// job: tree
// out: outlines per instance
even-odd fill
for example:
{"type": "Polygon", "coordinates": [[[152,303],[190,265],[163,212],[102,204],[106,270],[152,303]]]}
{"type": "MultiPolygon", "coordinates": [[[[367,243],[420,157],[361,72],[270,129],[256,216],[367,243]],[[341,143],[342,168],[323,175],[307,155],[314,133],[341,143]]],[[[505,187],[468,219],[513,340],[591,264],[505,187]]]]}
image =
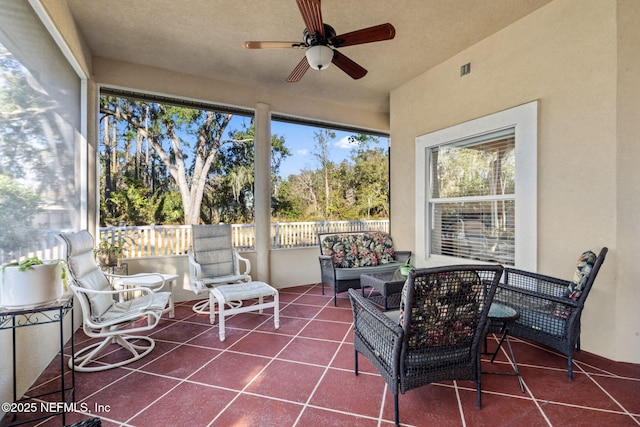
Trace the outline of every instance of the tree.
{"type": "MultiPolygon", "coordinates": [[[[201,220],[208,223],[250,221],[253,217],[254,137],[255,131],[253,121],[242,123],[239,129],[227,129],[233,118],[231,114],[104,96],[102,100],[102,120],[113,118],[112,130],[117,128],[117,134],[108,131],[108,125],[103,128],[104,154],[103,164],[106,196],[105,203],[113,206],[105,212],[118,221],[117,214],[122,214],[124,204],[132,205],[137,197],[129,190],[133,184],[147,189],[146,201],[155,201],[155,211],[151,204],[141,205],[147,213],[147,217],[168,219],[171,215],[164,209],[167,194],[180,193],[185,224],[194,224],[201,220]],[[114,211],[116,202],[120,202],[118,212],[114,211]],[[143,159],[141,153],[145,147],[147,152],[143,159]]],[[[274,135],[272,139],[272,181],[277,182],[277,172],[281,162],[289,154],[284,138],[274,135]]],[[[142,217],[139,213],[125,212],[128,222],[142,217]]]]}
{"type": "Polygon", "coordinates": [[[156,103],[142,103],[124,98],[119,98],[116,105],[107,98],[101,97],[101,113],[106,116],[111,116],[118,122],[124,122],[129,130],[141,136],[148,142],[172,178],[181,196],[184,214],[184,224],[198,224],[200,219],[200,209],[209,172],[218,152],[223,145],[236,141],[223,139],[224,132],[232,117],[231,114],[212,111],[191,109],[156,103]],[[192,161],[188,164],[188,153],[193,155],[192,161]]]}
{"type": "MultiPolygon", "coordinates": [[[[225,145],[219,152],[211,172],[220,178],[217,182],[216,202],[225,221],[244,222],[249,222],[253,220],[253,207],[255,164],[255,126],[253,119],[248,125],[244,124],[240,128],[229,133],[229,138],[239,143],[225,145]]],[[[286,146],[284,136],[271,135],[271,156],[270,175],[272,191],[277,192],[279,183],[277,174],[283,159],[291,154],[286,146]]]]}
{"type": "Polygon", "coordinates": [[[388,190],[389,186],[388,163],[388,156],[381,147],[372,147],[372,144],[378,144],[378,138],[368,135],[362,134],[349,138],[358,145],[352,151],[351,157],[354,163],[353,172],[350,176],[350,185],[349,189],[355,193],[356,203],[360,217],[388,217],[389,211],[388,190]]]}
{"type": "Polygon", "coordinates": [[[318,160],[320,164],[320,169],[322,173],[324,186],[324,212],[325,216],[329,215],[329,209],[331,201],[331,195],[329,181],[330,168],[331,166],[329,144],[330,140],[335,139],[335,132],[325,128],[315,131],[314,135],[316,151],[314,155],[318,160]]]}
{"type": "Polygon", "coordinates": [[[33,227],[33,218],[39,211],[42,204],[42,198],[38,191],[18,184],[6,175],[0,175],[0,250],[9,258],[17,258],[19,251],[32,247],[41,237],[39,229],[33,227]]]}

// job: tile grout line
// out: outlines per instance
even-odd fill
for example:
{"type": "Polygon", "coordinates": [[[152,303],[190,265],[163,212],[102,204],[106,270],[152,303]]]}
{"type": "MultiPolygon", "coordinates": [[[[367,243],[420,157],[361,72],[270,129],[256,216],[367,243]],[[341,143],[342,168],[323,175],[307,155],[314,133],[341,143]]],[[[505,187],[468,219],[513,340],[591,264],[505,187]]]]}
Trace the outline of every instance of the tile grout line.
{"type": "MultiPolygon", "coordinates": [[[[636,424],[640,425],[640,421],[632,414],[616,399],[603,387],[601,385],[591,374],[587,372],[579,365],[576,366],[580,369],[585,376],[591,381],[612,400],[618,407],[622,409],[622,412],[630,417],[636,424]]],[[[619,412],[606,410],[601,408],[585,407],[585,409],[590,409],[600,411],[617,413],[619,412]]]]}
{"type": "MultiPolygon", "coordinates": [[[[164,378],[175,380],[176,378],[151,372],[143,371],[141,369],[150,365],[166,355],[171,353],[180,347],[187,345],[187,342],[209,332],[211,328],[207,328],[187,341],[180,343],[159,357],[148,362],[139,367],[132,370],[132,373],[137,372],[148,375],[155,375],[164,378]]],[[[186,381],[186,377],[185,379],[178,380],[177,384],[134,414],[124,422],[129,425],[129,424],[133,419],[142,413],[154,404],[174,390],[186,381]]],[[[184,320],[178,320],[173,324],[154,332],[154,333],[159,332],[167,328],[183,321],[184,320]]],[[[221,353],[220,353],[210,360],[215,360],[221,353]]],[[[201,369],[209,363],[200,368],[201,369]]]]}
{"type": "MultiPolygon", "coordinates": [[[[270,359],[268,363],[249,381],[247,383],[242,390],[236,392],[236,396],[228,402],[209,423],[208,426],[212,426],[215,422],[227,409],[231,407],[233,403],[237,401],[238,398],[244,394],[251,394],[246,392],[247,388],[251,385],[256,378],[270,366],[280,353],[282,353],[284,350],[300,333],[317,315],[317,312],[314,317],[308,320],[306,324],[301,328],[296,335],[291,336],[288,342],[272,357],[263,356],[270,359]]],[[[315,285],[308,288],[307,290],[291,301],[287,302],[282,309],[288,307],[301,297],[313,289],[315,285]]],[[[250,333],[256,330],[260,325],[264,324],[267,320],[261,323],[257,327],[250,331],[241,339],[236,342],[224,351],[232,350],[232,347],[242,340],[250,333]]],[[[301,414],[304,410],[304,406],[301,412],[301,414]]]]}
{"type": "Polygon", "coordinates": [[[460,395],[460,390],[457,383],[457,380],[453,380],[453,386],[455,393],[459,411],[460,416],[462,425],[462,427],[466,427],[466,420],[464,414],[464,412],[460,395]]]}
{"type": "MultiPolygon", "coordinates": [[[[335,359],[345,341],[346,337],[350,331],[350,327],[345,334],[342,340],[338,346],[332,357],[324,368],[323,372],[308,397],[306,401],[303,405],[303,408],[298,415],[292,427],[296,427],[305,411],[309,406],[314,407],[310,403],[318,388],[320,384],[325,377],[331,365],[335,359]]],[[[331,297],[318,313],[325,309],[330,305],[333,300],[331,297]]],[[[311,320],[315,319],[318,314],[316,314],[311,320]]]]}
{"type": "MultiPolygon", "coordinates": [[[[81,402],[95,395],[101,391],[136,372],[147,375],[151,375],[174,380],[178,380],[178,383],[156,399],[154,400],[137,412],[124,422],[115,421],[113,422],[129,425],[130,421],[142,413],[154,404],[184,383],[194,374],[202,369],[212,361],[218,358],[224,351],[219,351],[219,354],[214,357],[208,362],[186,378],[182,379],[178,379],[174,377],[141,370],[141,369],[150,365],[166,355],[185,345],[190,345],[188,342],[204,334],[211,332],[213,325],[203,325],[208,326],[207,329],[183,342],[178,342],[159,339],[154,340],[178,344],[162,355],[136,368],[131,368],[124,366],[122,368],[131,372],[110,383],[81,400],[81,402]]],[[[151,335],[166,329],[177,324],[186,323],[202,325],[198,322],[187,322],[188,319],[196,314],[192,314],[185,319],[181,319],[177,320],[169,319],[170,323],[160,329],[154,331],[151,335]]],[[[208,349],[208,347],[202,347],[208,349]]]]}
{"type": "MultiPolygon", "coordinates": [[[[315,386],[304,405],[303,410],[301,411],[293,425],[293,427],[297,426],[305,410],[309,407],[318,408],[317,406],[309,404],[310,402],[317,391],[318,387],[329,371],[333,362],[334,362],[342,347],[346,344],[348,344],[346,340],[352,331],[351,326],[345,333],[341,342],[330,361],[326,365],[323,373],[318,380],[315,386]]],[[[375,420],[377,418],[351,412],[333,410],[336,412],[341,413],[359,418],[363,418],[375,420]]],[[[379,427],[382,421],[382,413],[384,406],[381,406],[380,415],[377,420],[379,427]]],[[[330,305],[333,300],[332,298],[324,305],[323,309],[330,305]]],[[[325,410],[331,410],[331,408],[321,408],[325,410]]],[[[385,384],[385,388],[383,391],[387,389],[385,384]]],[[[384,395],[383,397],[383,404],[384,402],[384,395]]]]}
{"type": "MultiPolygon", "coordinates": [[[[189,341],[193,340],[207,333],[215,332],[215,325],[203,325],[207,327],[207,329],[183,342],[177,342],[158,339],[158,341],[168,342],[177,344],[176,346],[158,358],[152,360],[138,368],[134,368],[132,372],[139,372],[144,374],[153,375],[169,379],[175,380],[178,378],[159,374],[153,372],[141,371],[140,369],[150,365],[155,362],[161,357],[174,351],[180,347],[189,345],[189,341]]],[[[169,394],[182,384],[189,382],[188,379],[204,368],[223,354],[227,349],[219,350],[214,348],[211,350],[219,351],[219,353],[202,366],[185,378],[179,379],[177,384],[168,390],[156,399],[151,402],[129,418],[124,422],[127,424],[154,404],[169,394]]],[[[181,323],[200,324],[199,322],[189,322],[185,321],[196,314],[192,314],[186,319],[177,320],[152,334],[151,335],[166,329],[171,326],[181,323]]],[[[247,334],[255,330],[255,328],[247,332],[247,334]]],[[[261,322],[256,328],[265,323],[261,322]]],[[[210,348],[202,346],[204,348],[210,348]]]]}

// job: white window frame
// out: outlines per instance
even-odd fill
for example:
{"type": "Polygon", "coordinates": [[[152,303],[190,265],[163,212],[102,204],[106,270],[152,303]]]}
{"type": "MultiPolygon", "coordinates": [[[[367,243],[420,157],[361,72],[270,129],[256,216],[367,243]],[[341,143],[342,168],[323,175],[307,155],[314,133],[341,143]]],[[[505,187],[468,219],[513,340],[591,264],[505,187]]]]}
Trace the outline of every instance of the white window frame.
{"type": "Polygon", "coordinates": [[[430,179],[429,175],[430,161],[429,154],[432,147],[472,138],[504,129],[515,128],[515,158],[516,172],[515,195],[515,267],[535,271],[537,264],[537,125],[538,101],[533,101],[522,105],[417,137],[416,144],[416,250],[414,262],[417,267],[463,263],[477,263],[478,261],[434,254],[430,253],[429,200],[430,179]]]}

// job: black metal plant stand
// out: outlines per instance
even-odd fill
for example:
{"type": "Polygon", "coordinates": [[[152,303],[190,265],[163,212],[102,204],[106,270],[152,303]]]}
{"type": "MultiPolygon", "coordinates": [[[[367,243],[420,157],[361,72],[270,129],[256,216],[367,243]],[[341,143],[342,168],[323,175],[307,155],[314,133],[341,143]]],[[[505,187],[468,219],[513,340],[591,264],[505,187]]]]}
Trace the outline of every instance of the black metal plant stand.
{"type": "Polygon", "coordinates": [[[71,313],[71,367],[74,363],[74,340],[73,295],[66,295],[53,302],[35,307],[19,309],[0,307],[0,330],[12,329],[13,383],[13,404],[3,405],[4,416],[0,421],[0,425],[6,427],[19,425],[60,415],[62,416],[62,426],[66,423],[65,414],[69,408],[73,407],[75,387],[75,371],[65,363],[64,350],[64,319],[69,312],[71,313]],[[17,392],[16,345],[16,332],[18,328],[40,325],[50,323],[59,323],[60,369],[60,383],[59,388],[53,391],[36,395],[25,397],[18,399],[17,392]],[[35,413],[34,418],[16,420],[18,413],[35,413]],[[45,402],[39,398],[47,396],[54,396],[59,393],[60,398],[54,402],[45,402]],[[70,385],[65,384],[65,373],[68,369],[72,380],[70,385]],[[46,411],[48,407],[56,410],[50,412],[46,411]],[[9,419],[11,423],[5,424],[9,419]]]}

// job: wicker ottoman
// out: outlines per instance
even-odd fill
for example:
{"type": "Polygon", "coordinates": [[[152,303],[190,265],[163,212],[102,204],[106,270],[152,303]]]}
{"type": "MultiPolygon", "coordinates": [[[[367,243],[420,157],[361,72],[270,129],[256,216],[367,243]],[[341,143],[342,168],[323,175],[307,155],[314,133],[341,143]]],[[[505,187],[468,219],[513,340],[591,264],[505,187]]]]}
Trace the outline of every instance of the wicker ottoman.
{"type": "Polygon", "coordinates": [[[274,308],[274,319],[275,329],[279,329],[279,295],[276,289],[263,282],[252,281],[252,282],[224,285],[213,288],[210,293],[210,321],[212,325],[215,321],[215,311],[214,309],[217,302],[219,315],[219,334],[221,342],[225,340],[225,316],[251,311],[259,310],[261,314],[264,308],[274,308]],[[230,302],[237,301],[242,301],[258,298],[258,304],[228,308],[224,307],[230,302]],[[264,297],[272,297],[272,301],[264,302],[264,297]]]}

